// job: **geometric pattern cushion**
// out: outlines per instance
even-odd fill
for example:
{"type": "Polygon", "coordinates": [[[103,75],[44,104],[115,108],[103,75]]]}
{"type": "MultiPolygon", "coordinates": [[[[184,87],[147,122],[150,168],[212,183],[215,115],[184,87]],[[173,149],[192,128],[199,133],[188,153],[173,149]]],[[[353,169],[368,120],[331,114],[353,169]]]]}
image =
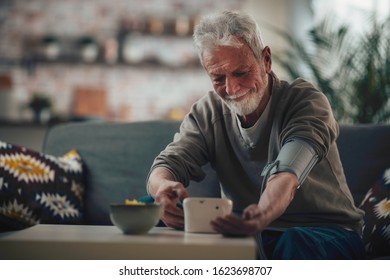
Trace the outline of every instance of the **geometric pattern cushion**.
{"type": "Polygon", "coordinates": [[[366,250],[370,257],[390,256],[390,169],[386,169],[383,175],[369,190],[359,207],[365,211],[364,225],[363,230],[363,240],[365,244],[366,250]]]}
{"type": "Polygon", "coordinates": [[[61,157],[57,157],[38,152],[22,147],[13,145],[0,141],[0,231],[14,230],[21,229],[41,223],[60,224],[81,224],[83,221],[83,206],[85,183],[85,177],[83,173],[83,164],[81,158],[75,150],[70,151],[61,157]]]}

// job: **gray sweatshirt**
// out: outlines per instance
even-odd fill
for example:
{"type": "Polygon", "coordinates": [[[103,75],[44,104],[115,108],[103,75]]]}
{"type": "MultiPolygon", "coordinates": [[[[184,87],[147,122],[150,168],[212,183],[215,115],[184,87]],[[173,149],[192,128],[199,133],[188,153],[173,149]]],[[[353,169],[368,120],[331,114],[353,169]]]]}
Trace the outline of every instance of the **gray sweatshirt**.
{"type": "Polygon", "coordinates": [[[172,143],[156,158],[152,167],[163,166],[169,169],[178,181],[186,185],[192,180],[200,181],[205,175],[200,167],[209,162],[216,171],[224,194],[233,201],[234,211],[241,211],[250,204],[258,204],[262,179],[261,172],[267,163],[275,160],[283,144],[289,139],[297,137],[305,140],[313,146],[320,160],[297,191],[293,200],[283,214],[269,226],[284,229],[294,226],[324,226],[337,225],[361,232],[363,212],[355,207],[352,196],[347,185],[335,140],[339,132],[339,128],[326,97],[309,83],[299,78],[290,84],[280,80],[272,73],[272,89],[270,101],[255,126],[247,130],[241,129],[238,119],[215,92],[210,92],[193,105],[189,113],[182,122],[179,132],[172,143]]]}

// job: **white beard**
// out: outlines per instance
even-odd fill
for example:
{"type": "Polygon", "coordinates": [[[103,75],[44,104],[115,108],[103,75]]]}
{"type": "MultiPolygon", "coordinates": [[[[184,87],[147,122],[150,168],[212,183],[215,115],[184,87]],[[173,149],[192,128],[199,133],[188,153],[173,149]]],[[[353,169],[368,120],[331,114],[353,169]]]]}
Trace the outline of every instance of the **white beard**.
{"type": "Polygon", "coordinates": [[[229,98],[225,98],[223,99],[224,101],[231,110],[235,113],[240,116],[243,116],[248,115],[254,112],[258,107],[261,101],[261,96],[259,93],[255,93],[251,90],[248,97],[243,100],[239,102],[234,100],[234,99],[229,98]]]}

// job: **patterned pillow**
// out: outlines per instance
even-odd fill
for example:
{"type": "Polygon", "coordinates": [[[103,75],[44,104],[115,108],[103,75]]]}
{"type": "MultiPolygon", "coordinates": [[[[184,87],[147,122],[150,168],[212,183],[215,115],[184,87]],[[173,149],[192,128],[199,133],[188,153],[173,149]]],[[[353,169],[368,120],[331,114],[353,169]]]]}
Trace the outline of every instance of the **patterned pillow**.
{"type": "Polygon", "coordinates": [[[366,250],[371,257],[390,256],[390,169],[386,169],[381,179],[377,181],[371,189],[367,193],[360,206],[361,209],[365,211],[365,218],[363,230],[363,239],[366,246],[366,250]]]}
{"type": "Polygon", "coordinates": [[[83,201],[84,187],[83,164],[81,159],[77,152],[73,150],[61,157],[56,157],[27,149],[23,147],[16,146],[0,141],[0,231],[22,229],[40,223],[81,224],[83,216],[83,201]]]}

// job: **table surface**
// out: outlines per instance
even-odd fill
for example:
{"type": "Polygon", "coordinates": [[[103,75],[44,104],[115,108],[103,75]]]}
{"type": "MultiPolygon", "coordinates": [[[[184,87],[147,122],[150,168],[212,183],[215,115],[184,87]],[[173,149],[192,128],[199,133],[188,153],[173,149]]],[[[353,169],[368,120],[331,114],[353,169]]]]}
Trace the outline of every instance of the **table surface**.
{"type": "Polygon", "coordinates": [[[197,234],[180,231],[169,228],[155,227],[148,234],[140,235],[124,235],[116,226],[68,225],[57,225],[41,224],[19,231],[0,233],[0,259],[34,259],[77,260],[86,259],[90,260],[103,259],[136,259],[140,260],[149,259],[181,259],[185,260],[222,259],[256,259],[256,247],[254,239],[250,237],[242,238],[230,238],[217,234],[197,234]]]}

